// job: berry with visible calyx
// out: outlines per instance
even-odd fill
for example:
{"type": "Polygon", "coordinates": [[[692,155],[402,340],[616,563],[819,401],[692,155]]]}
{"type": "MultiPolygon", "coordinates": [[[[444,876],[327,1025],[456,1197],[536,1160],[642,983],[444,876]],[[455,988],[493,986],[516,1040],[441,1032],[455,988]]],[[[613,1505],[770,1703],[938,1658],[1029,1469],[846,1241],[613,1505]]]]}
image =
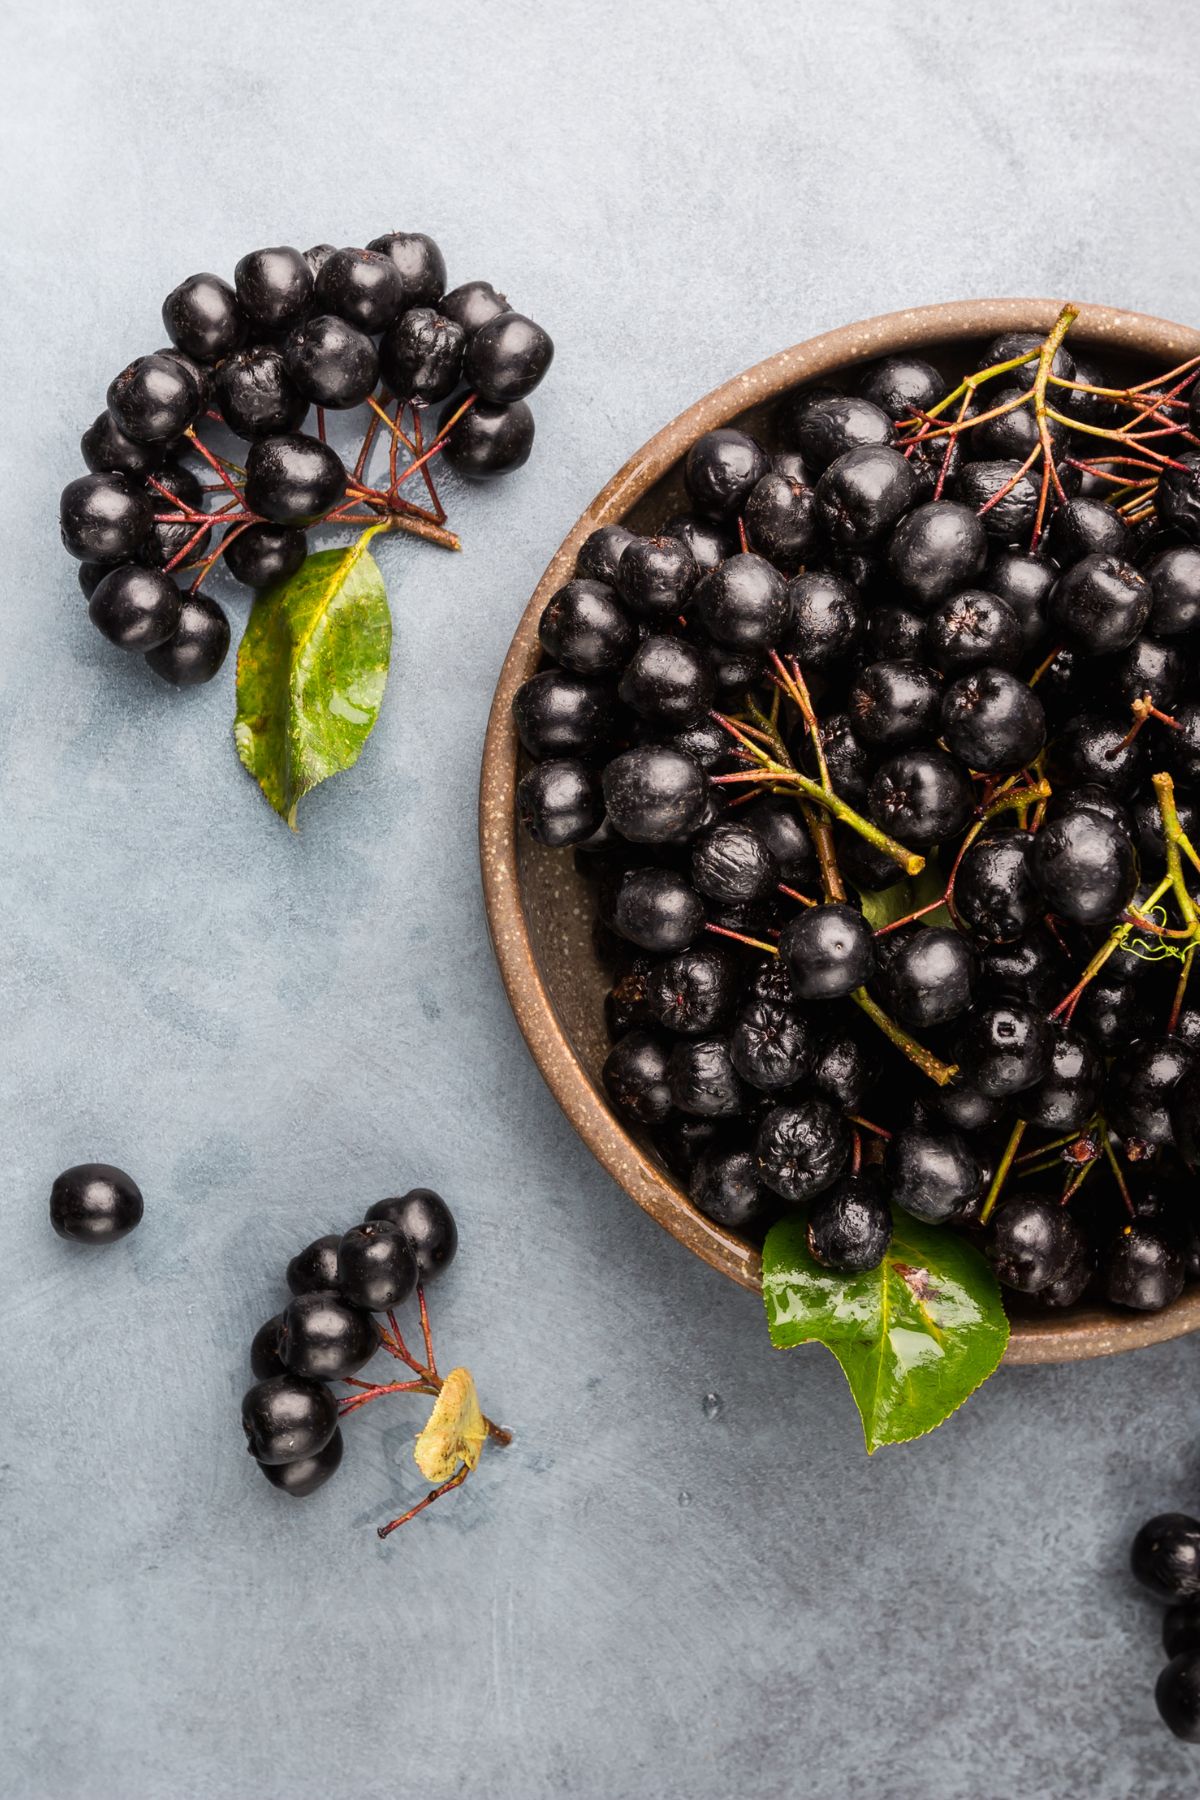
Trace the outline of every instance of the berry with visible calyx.
{"type": "Polygon", "coordinates": [[[822,1266],[841,1273],[852,1274],[873,1270],[882,1263],[893,1235],[892,1213],[877,1177],[869,1172],[846,1176],[815,1199],[809,1209],[805,1236],[810,1255],[822,1266]]]}
{"type": "Polygon", "coordinates": [[[1170,1607],[1164,1615],[1162,1632],[1163,1647],[1168,1657],[1173,1658],[1184,1653],[1200,1652],[1200,1602],[1193,1599],[1177,1602],[1170,1607]]]}
{"type": "Polygon", "coordinates": [[[172,343],[186,355],[202,363],[213,362],[239,348],[245,335],[245,322],[238,306],[234,289],[220,277],[206,272],[186,278],[168,295],[162,306],[163,322],[172,343]]]}
{"type": "Polygon", "coordinates": [[[887,960],[883,982],[892,1012],[901,1023],[917,1030],[948,1023],[967,1010],[971,1002],[977,974],[977,959],[965,937],[955,930],[938,927],[919,927],[901,942],[887,960]]]}
{"type": "Polygon", "coordinates": [[[662,955],[682,949],[698,934],[704,921],[704,907],[699,895],[681,876],[670,870],[657,868],[640,868],[627,871],[620,877],[605,907],[606,920],[618,934],[643,949],[662,955]]]}
{"type": "Polygon", "coordinates": [[[780,649],[784,657],[795,657],[805,670],[823,670],[839,664],[853,649],[863,629],[863,610],[857,593],[851,584],[836,574],[813,570],[798,574],[788,586],[789,618],[780,649]]]}
{"type": "Polygon", "coordinates": [[[1045,712],[1035,690],[1004,669],[981,668],[960,676],[947,687],[941,703],[941,719],[944,741],[956,757],[969,768],[994,773],[1009,773],[1027,766],[1043,747],[1046,736],[1045,712]]]}
{"type": "Polygon", "coordinates": [[[323,312],[295,326],[283,343],[283,355],[286,372],[299,393],[315,405],[341,410],[359,405],[373,393],[379,381],[379,357],[371,337],[346,320],[323,312]]]}
{"type": "Polygon", "coordinates": [[[975,512],[957,501],[937,500],[917,506],[898,524],[888,544],[888,561],[892,574],[911,597],[913,605],[926,610],[971,585],[984,568],[987,555],[987,536],[975,512]]]}
{"type": "Polygon", "coordinates": [[[121,473],[93,473],[73,479],[63,490],[60,503],[60,526],[62,541],[69,554],[79,559],[112,564],[133,556],[150,532],[155,512],[145,492],[121,473]]]}
{"type": "Polygon", "coordinates": [[[181,619],[182,597],[176,582],[156,569],[125,565],[115,569],[103,578],[93,592],[88,608],[91,621],[109,641],[123,649],[145,651],[166,642],[178,629],[181,619]]]}
{"type": "Polygon", "coordinates": [[[338,1288],[350,1304],[368,1311],[382,1311],[400,1305],[414,1289],[418,1275],[415,1253],[406,1236],[399,1227],[384,1220],[375,1219],[354,1227],[342,1237],[338,1255],[338,1288]]]}
{"type": "Polygon", "coordinates": [[[581,842],[596,830],[603,818],[603,807],[596,775],[576,759],[548,759],[537,764],[522,778],[517,790],[517,811],[522,824],[534,841],[553,848],[581,842]]]}
{"type": "Polygon", "coordinates": [[[251,525],[228,536],[223,554],[224,564],[232,576],[244,585],[259,591],[285,580],[298,571],[306,559],[307,543],[303,530],[298,527],[264,524],[251,525]]]}
{"type": "Polygon", "coordinates": [[[696,511],[706,517],[721,521],[733,519],[742,511],[753,489],[770,468],[767,454],[756,440],[736,428],[722,427],[704,434],[689,450],[684,467],[684,481],[688,496],[696,511]]]}
{"type": "Polygon", "coordinates": [[[751,552],[733,555],[698,583],[690,603],[707,632],[717,643],[739,650],[762,651],[780,641],[788,621],[789,610],[788,587],[782,575],[765,559],[751,552]]]}
{"type": "Polygon", "coordinates": [[[533,446],[535,429],[532,411],[523,400],[504,405],[478,401],[451,425],[458,403],[451,399],[439,419],[438,430],[446,439],[442,453],[449,464],[460,474],[469,479],[490,480],[518,469],[527,462],[533,446]]]}
{"type": "Polygon", "coordinates": [[[99,1163],[86,1163],[66,1169],[53,1182],[50,1199],[50,1222],[58,1235],[71,1241],[92,1246],[112,1243],[127,1235],[141,1222],[144,1209],[142,1193],[130,1176],[115,1166],[99,1163]]]}
{"type": "Polygon", "coordinates": [[[960,833],[970,819],[973,798],[969,780],[959,762],[941,750],[912,748],[901,751],[880,765],[869,787],[869,810],[873,820],[904,845],[925,849],[960,833]]]}
{"type": "Polygon", "coordinates": [[[769,1092],[789,1087],[804,1079],[811,1071],[817,1046],[815,1033],[809,1020],[792,1006],[764,999],[756,999],[742,1009],[737,1018],[730,1041],[730,1054],[733,1066],[742,1079],[755,1088],[769,1092]]]}
{"type": "Polygon", "coordinates": [[[816,485],[816,508],[824,532],[838,546],[859,546],[871,543],[889,533],[916,500],[916,480],[907,460],[895,448],[867,446],[846,452],[827,468],[816,485]]]}
{"type": "Polygon", "coordinates": [[[347,247],[336,250],[324,263],[316,279],[314,301],[320,311],[343,319],[361,332],[372,335],[382,332],[404,310],[405,298],[400,274],[390,256],[375,251],[347,247]]]}
{"type": "Polygon", "coordinates": [[[777,563],[796,563],[812,545],[817,535],[816,509],[812,489],[803,482],[772,471],[762,477],[745,502],[744,517],[747,537],[750,548],[777,563]]]}
{"type": "Polygon", "coordinates": [[[614,726],[614,693],[609,684],[597,678],[558,669],[544,669],[524,682],[513,698],[512,714],[523,746],[534,758],[575,757],[590,759],[598,756],[609,746],[614,726]]]}
{"type": "Polygon", "coordinates": [[[508,300],[486,281],[477,280],[462,284],[442,296],[436,301],[437,310],[442,316],[455,322],[469,336],[502,313],[511,310],[508,300]]]}
{"type": "Polygon", "coordinates": [[[894,440],[893,423],[888,413],[868,399],[852,395],[830,394],[809,404],[796,424],[795,445],[808,469],[818,476],[842,456],[857,449],[891,446],[894,440]]]}
{"type": "Polygon", "coordinates": [[[141,356],[114,378],[108,390],[108,408],[124,436],[134,438],[136,443],[164,443],[186,431],[200,413],[200,390],[186,366],[171,356],[141,356]]]}
{"type": "Polygon", "coordinates": [[[1193,451],[1179,453],[1173,459],[1174,466],[1164,466],[1160,472],[1156,497],[1158,517],[1168,526],[1175,526],[1194,543],[1200,543],[1200,456],[1193,451]]]}
{"type": "Polygon", "coordinates": [[[1030,856],[1030,872],[1047,906],[1059,916],[1081,923],[1103,922],[1118,916],[1134,897],[1138,874],[1137,857],[1130,837],[1116,822],[1093,811],[1081,809],[1049,821],[1036,834],[1030,856]]]}
{"type": "Polygon", "coordinates": [[[425,404],[445,398],[457,385],[461,376],[466,335],[461,325],[428,307],[414,307],[405,312],[389,326],[380,343],[380,366],[384,381],[395,398],[425,404]]]}
{"type": "Polygon", "coordinates": [[[316,1291],[297,1295],[286,1308],[278,1352],[289,1372],[322,1381],[340,1380],[354,1374],[376,1353],[380,1336],[368,1313],[349,1303],[334,1291],[316,1291]]]}
{"type": "Polygon", "coordinates": [[[625,665],[636,647],[638,632],[609,583],[578,576],[556,592],[546,604],[539,623],[539,639],[545,652],[566,669],[585,675],[614,673],[625,665]]]}
{"type": "Polygon", "coordinates": [[[795,995],[802,1000],[823,1000],[845,996],[869,981],[877,969],[875,938],[861,912],[843,903],[831,903],[807,910],[787,925],[779,940],[779,955],[787,966],[795,995]]]}
{"type": "Polygon", "coordinates": [[[260,440],[251,446],[246,463],[246,499],[249,509],[279,525],[310,525],[320,520],[345,496],[346,470],[334,448],[307,434],[296,432],[260,440]]]}
{"type": "Polygon", "coordinates": [[[662,842],[688,832],[698,824],[704,808],[707,785],[704,772],[690,756],[662,745],[644,745],[620,754],[605,767],[602,780],[606,811],[616,830],[629,841],[641,843],[662,842]]]}
{"type": "Polygon", "coordinates": [[[897,749],[934,734],[941,698],[941,685],[935,672],[915,662],[902,660],[872,663],[862,670],[850,687],[847,704],[852,733],[865,745],[877,750],[897,749]]]}
{"type": "Polygon", "coordinates": [[[270,345],[255,345],[239,351],[222,361],[215,372],[215,393],[224,421],[235,434],[250,440],[296,431],[303,423],[308,411],[308,400],[295,386],[288,372],[282,350],[270,345]]]}
{"type": "Polygon", "coordinates": [[[250,1347],[250,1364],[252,1372],[258,1381],[285,1373],[285,1366],[279,1354],[279,1346],[284,1317],[281,1312],[265,1322],[255,1334],[250,1347]]]}
{"type": "Polygon", "coordinates": [[[434,305],[445,288],[446,274],[445,260],[437,244],[425,233],[395,231],[371,239],[367,247],[369,251],[385,256],[391,261],[398,275],[402,309],[417,305],[434,305]]]}
{"type": "Polygon", "coordinates": [[[791,1105],[776,1106],[763,1119],[756,1134],[754,1151],[762,1183],[785,1200],[797,1203],[807,1201],[832,1185],[843,1168],[849,1152],[848,1137],[837,1111],[821,1098],[808,1098],[791,1105]]]}
{"type": "Polygon", "coordinates": [[[234,286],[239,311],[254,327],[270,332],[286,330],[304,316],[312,302],[314,290],[314,271],[305,256],[294,248],[279,246],[249,252],[238,260],[234,274],[234,286]]]}
{"type": "Polygon", "coordinates": [[[1012,669],[1021,658],[1023,644],[1020,621],[1006,602],[982,589],[962,591],[937,607],[927,622],[925,641],[929,660],[945,674],[953,675],[984,666],[1012,669]]]}
{"type": "Polygon", "coordinates": [[[680,729],[701,719],[710,709],[716,685],[710,661],[701,649],[679,637],[650,635],[641,642],[626,665],[618,685],[618,697],[638,715],[664,731],[680,729]]]}
{"type": "Polygon", "coordinates": [[[249,1389],[242,1400],[242,1426],[249,1452],[260,1464],[284,1464],[319,1455],[333,1436],[338,1426],[338,1404],[330,1389],[324,1384],[289,1372],[260,1381],[249,1389]]]}
{"type": "Polygon", "coordinates": [[[1020,1292],[1034,1295],[1064,1277],[1087,1253],[1087,1240],[1078,1223],[1056,1198],[1035,1194],[1018,1194],[1002,1198],[992,1218],[986,1250],[1001,1283],[1020,1292]]]}
{"type": "Polygon", "coordinates": [[[407,1239],[416,1259],[419,1281],[426,1282],[439,1276],[455,1258],[458,1242],[457,1226],[450,1208],[437,1191],[418,1186],[399,1196],[376,1202],[366,1212],[366,1221],[383,1221],[397,1226],[407,1239]]]}
{"type": "Polygon", "coordinates": [[[336,1233],[324,1235],[313,1241],[292,1257],[287,1266],[285,1276],[288,1288],[293,1295],[336,1290],[338,1282],[337,1254],[342,1236],[336,1233]]]}
{"type": "Polygon", "coordinates": [[[1017,1103],[1018,1115],[1029,1123],[1060,1135],[1079,1129],[1095,1114],[1104,1084],[1104,1067],[1102,1059],[1088,1037],[1078,1031],[1056,1025],[1053,1029],[1049,1067],[1042,1079],[1031,1088],[1022,1092],[1017,1103]]]}
{"type": "Polygon", "coordinates": [[[540,383],[550,366],[554,353],[553,341],[545,330],[523,314],[509,310],[499,314],[475,331],[468,342],[463,364],[464,380],[481,398],[494,404],[506,404],[525,399],[540,383]]]}
{"type": "Polygon", "coordinates": [[[916,1218],[932,1223],[941,1223],[969,1204],[983,1191],[984,1170],[968,1139],[956,1131],[935,1132],[910,1126],[896,1133],[888,1144],[886,1165],[889,1188],[893,1201],[916,1218]]]}
{"type": "Polygon", "coordinates": [[[230,628],[227,616],[218,604],[202,593],[187,593],[182,596],[179,623],[173,637],[146,653],[146,661],[154,673],[170,684],[181,687],[203,684],[213,678],[222,666],[230,644],[230,628]]]}
{"type": "Polygon", "coordinates": [[[769,1199],[760,1182],[757,1162],[752,1152],[744,1149],[711,1148],[702,1153],[694,1165],[689,1186],[689,1198],[702,1214],[723,1229],[743,1234],[766,1222],[770,1209],[769,1199]]]}
{"type": "Polygon", "coordinates": [[[294,1498],[307,1497],[318,1490],[339,1469],[343,1454],[343,1439],[340,1428],[335,1430],[327,1444],[315,1454],[291,1462],[279,1464],[259,1463],[262,1473],[274,1487],[294,1498]]]}
{"type": "Polygon", "coordinates": [[[1115,1061],[1105,1089],[1104,1110],[1109,1123],[1120,1136],[1163,1148],[1174,1143],[1172,1112],[1177,1084],[1196,1064],[1195,1052],[1174,1036],[1132,1042],[1115,1061]]]}
{"type": "Polygon", "coordinates": [[[635,1030],[622,1037],[609,1053],[602,1070],[603,1085],[616,1110],[623,1117],[637,1124],[654,1124],[665,1120],[671,1111],[672,1103],[667,1077],[669,1049],[662,1039],[647,1031],[635,1030]]]}
{"type": "Polygon", "coordinates": [[[1034,840],[1031,834],[1013,827],[988,828],[965,849],[958,865],[954,889],[954,901],[957,914],[977,939],[994,944],[1010,943],[1022,937],[1044,908],[1030,869],[1034,840]]]}
{"type": "Polygon", "coordinates": [[[894,421],[907,419],[917,413],[927,412],[942,400],[948,391],[948,384],[944,376],[925,359],[911,354],[898,354],[884,358],[868,367],[859,379],[858,390],[861,396],[883,410],[894,421]]]}
{"type": "Polygon", "coordinates": [[[630,610],[641,618],[661,624],[674,619],[680,614],[698,578],[698,570],[690,551],[680,539],[666,534],[648,538],[631,538],[620,555],[615,585],[630,610]]]}
{"type": "Polygon", "coordinates": [[[1091,555],[1122,557],[1128,556],[1130,541],[1129,529],[1121,515],[1115,508],[1095,498],[1077,497],[1068,500],[1054,512],[1046,537],[1046,549],[1057,564],[1065,569],[1091,555]]]}
{"type": "Polygon", "coordinates": [[[107,408],[82,435],[80,448],[87,468],[94,473],[120,473],[136,483],[155,471],[166,453],[167,445],[162,442],[140,442],[127,436],[107,408]]]}
{"type": "Polygon", "coordinates": [[[1200,1653],[1179,1653],[1163,1669],[1156,1684],[1155,1699],[1160,1715],[1177,1738],[1190,1743],[1200,1742],[1200,1653]]]}
{"type": "Polygon", "coordinates": [[[1089,554],[1068,568],[1050,594],[1047,618],[1066,641],[1091,655],[1110,654],[1128,647],[1145,627],[1153,598],[1150,583],[1132,564],[1113,554],[1089,554]]]}
{"type": "Polygon", "coordinates": [[[691,856],[692,881],[699,892],[728,906],[763,900],[778,884],[778,869],[770,852],[750,824],[738,819],[718,822],[694,840],[691,856]]]}
{"type": "Polygon", "coordinates": [[[700,1117],[726,1117],[743,1111],[745,1099],[743,1087],[733,1064],[728,1041],[722,1038],[685,1039],[676,1043],[668,1059],[667,1076],[672,1102],[680,1111],[700,1117]]]}
{"type": "Polygon", "coordinates": [[[655,1021],[678,1035],[696,1037],[710,1034],[721,1026],[732,1007],[734,992],[734,972],[729,958],[722,950],[711,946],[711,941],[684,948],[652,968],[645,981],[645,1002],[648,1012],[655,1021]]]}
{"type": "Polygon", "coordinates": [[[1135,1219],[1123,1227],[1109,1247],[1102,1263],[1103,1291],[1110,1303],[1141,1311],[1158,1311],[1173,1303],[1184,1290],[1186,1269],[1183,1253],[1178,1246],[1150,1224],[1135,1219]]]}
{"type": "Polygon", "coordinates": [[[1195,631],[1200,625],[1200,550],[1190,545],[1171,547],[1155,558],[1148,571],[1152,597],[1146,628],[1157,638],[1171,638],[1195,631]]]}
{"type": "Polygon", "coordinates": [[[965,1078],[988,1098],[1005,1098],[1039,1082],[1051,1068],[1052,1032],[1043,1012],[1028,1002],[1015,997],[977,1008],[967,1017],[959,1047],[958,1059],[965,1078]]]}
{"type": "Polygon", "coordinates": [[[1200,1597],[1200,1520],[1179,1512],[1168,1512],[1151,1518],[1138,1531],[1131,1546],[1130,1565],[1134,1577],[1158,1599],[1175,1603],[1200,1597]]]}

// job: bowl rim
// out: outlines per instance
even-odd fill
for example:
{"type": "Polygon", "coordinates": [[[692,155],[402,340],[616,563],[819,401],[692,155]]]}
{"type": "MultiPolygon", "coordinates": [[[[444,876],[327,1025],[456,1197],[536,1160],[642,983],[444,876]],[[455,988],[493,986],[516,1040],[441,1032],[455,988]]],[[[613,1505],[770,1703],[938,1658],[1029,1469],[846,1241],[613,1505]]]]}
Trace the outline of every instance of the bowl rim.
{"type": "MultiPolygon", "coordinates": [[[[653,434],[592,499],[556,550],[524,610],[501,669],[485,735],[479,799],[480,854],[487,925],[505,989],[517,1022],[541,1073],[568,1119],[603,1166],[643,1210],[710,1266],[750,1289],[761,1288],[761,1260],[757,1252],[703,1217],[621,1124],[575,1053],[542,976],[523,907],[518,870],[516,796],[519,745],[511,711],[513,695],[539,659],[537,624],[546,601],[572,574],[578,548],[596,526],[619,522],[702,434],[806,381],[882,356],[1016,329],[1048,331],[1065,302],[1044,298],[996,298],[939,303],[883,314],[827,331],[774,354],[718,385],[653,434]]],[[[1043,1364],[1088,1359],[1170,1340],[1200,1328],[1199,1283],[1161,1313],[1120,1315],[1091,1308],[1060,1318],[1013,1318],[1006,1364],[1043,1364]]],[[[1200,332],[1152,315],[1081,303],[1071,341],[1164,358],[1165,366],[1200,353],[1200,332]]]]}

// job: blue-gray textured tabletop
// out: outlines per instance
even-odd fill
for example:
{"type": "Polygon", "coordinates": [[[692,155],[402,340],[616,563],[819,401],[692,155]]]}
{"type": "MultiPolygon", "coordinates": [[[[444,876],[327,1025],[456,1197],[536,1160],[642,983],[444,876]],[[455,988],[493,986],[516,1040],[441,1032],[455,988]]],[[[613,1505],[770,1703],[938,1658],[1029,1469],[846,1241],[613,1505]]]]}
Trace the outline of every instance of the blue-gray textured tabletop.
{"type": "Polygon", "coordinates": [[[1084,1367],[1003,1372],[935,1437],[867,1460],[844,1379],[825,1352],[772,1353],[757,1301],[690,1258],[609,1182],[559,1115],[512,1023],[487,942],[476,873],[475,793],[486,710],[508,636],[551,549],[614,466],[680,407],[743,365],[820,328],[909,303],[996,292],[1074,295],[1197,322],[1200,19],[1187,0],[1163,0],[1151,17],[1107,0],[902,6],[528,0],[431,8],[8,1],[3,10],[3,655],[0,659],[0,1142],[5,1418],[0,1466],[0,1788],[7,1800],[447,1797],[721,1800],[733,1794],[940,1800],[1191,1795],[1200,1766],[1154,1716],[1158,1618],[1124,1576],[1127,1539],[1147,1512],[1197,1500],[1196,1345],[1186,1342],[1084,1367]],[[55,528],[56,499],[112,372],[159,341],[158,302],[175,280],[263,243],[354,242],[396,225],[433,231],[456,279],[488,276],[551,328],[560,354],[536,404],[540,439],[524,473],[455,505],[467,546],[459,559],[406,541],[382,546],[397,628],[385,713],[358,767],[307,801],[296,839],[270,813],[231,751],[232,661],[213,686],[176,695],[92,632],[55,528]],[[412,1408],[383,1406],[351,1422],[343,1475],[303,1506],[272,1493],[243,1454],[237,1414],[249,1335],[274,1304],[286,1256],[378,1196],[420,1181],[443,1189],[458,1211],[464,1245],[435,1302],[445,1354],[471,1361],[487,1406],[518,1433],[460,1493],[384,1545],[371,1527],[423,1491],[410,1457],[412,1408]],[[50,1234],[45,1199],[57,1169],[88,1157],[130,1167],[147,1194],[146,1222],[125,1246],[87,1258],[50,1234]]]}

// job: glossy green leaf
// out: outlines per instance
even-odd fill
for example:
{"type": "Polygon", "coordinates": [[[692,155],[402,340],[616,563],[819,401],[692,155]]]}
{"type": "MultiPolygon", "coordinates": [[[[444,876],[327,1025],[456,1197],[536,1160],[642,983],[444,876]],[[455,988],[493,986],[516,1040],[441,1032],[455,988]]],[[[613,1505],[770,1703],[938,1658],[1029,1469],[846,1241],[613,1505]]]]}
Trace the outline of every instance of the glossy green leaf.
{"type": "Polygon", "coordinates": [[[808,1252],[803,1218],[789,1218],[770,1229],[764,1248],[763,1290],[771,1338],[776,1347],[789,1348],[811,1340],[824,1343],[839,1361],[860,1411],[868,1453],[885,1443],[906,1441],[932,1430],[961,1405],[998,1366],[1010,1332],[995,1276],[981,1254],[953,1232],[923,1224],[897,1210],[893,1240],[881,1267],[850,1277],[821,1269],[808,1252]]]}
{"type": "MultiPolygon", "coordinates": [[[[940,897],[945,890],[946,878],[935,857],[930,855],[924,868],[917,877],[902,879],[886,889],[860,891],[862,913],[874,931],[909,915],[940,897]]],[[[953,920],[946,906],[941,905],[920,919],[924,925],[953,927],[953,920]]]]}
{"type": "Polygon", "coordinates": [[[376,720],[386,684],[391,644],[391,621],[382,575],[367,547],[368,531],[355,544],[310,555],[295,576],[263,593],[254,603],[238,655],[236,738],[238,754],[276,811],[294,828],[298,801],[317,784],[355,763],[376,720]]]}

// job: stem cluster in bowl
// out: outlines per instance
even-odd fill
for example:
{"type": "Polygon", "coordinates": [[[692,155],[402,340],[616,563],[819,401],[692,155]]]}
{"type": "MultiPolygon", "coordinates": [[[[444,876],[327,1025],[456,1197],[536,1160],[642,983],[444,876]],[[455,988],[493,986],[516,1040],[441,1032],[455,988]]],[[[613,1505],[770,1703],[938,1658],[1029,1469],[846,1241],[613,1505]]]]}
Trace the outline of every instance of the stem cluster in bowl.
{"type": "Polygon", "coordinates": [[[795,391],[779,406],[769,443],[734,428],[711,431],[692,446],[683,472],[690,508],[647,537],[612,524],[594,532],[540,621],[544,663],[515,696],[514,719],[530,764],[518,787],[521,821],[541,845],[573,849],[596,894],[598,942],[613,968],[604,1085],[621,1119],[645,1133],[709,1220],[750,1240],[790,1209],[803,1208],[812,1258],[846,1273],[877,1267],[890,1243],[894,1208],[978,1236],[1010,1294],[1032,1308],[1070,1306],[1090,1293],[1139,1310],[1166,1306],[1200,1270],[1194,1171],[1200,1151],[1200,1014],[1186,987],[1200,930],[1200,705],[1192,696],[1200,628],[1200,360],[1129,383],[1073,352],[1069,306],[1047,335],[1007,333],[958,381],[916,355],[889,357],[842,386],[795,391]]]}

